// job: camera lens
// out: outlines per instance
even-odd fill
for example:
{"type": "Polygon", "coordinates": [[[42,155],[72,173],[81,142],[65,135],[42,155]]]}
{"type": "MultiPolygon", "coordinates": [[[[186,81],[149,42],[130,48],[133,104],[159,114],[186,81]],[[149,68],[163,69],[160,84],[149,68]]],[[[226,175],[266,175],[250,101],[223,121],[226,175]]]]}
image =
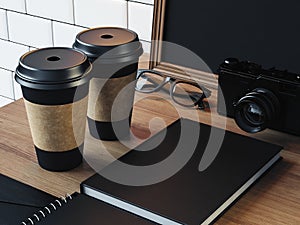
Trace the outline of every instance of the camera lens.
{"type": "Polygon", "coordinates": [[[263,130],[268,127],[268,125],[278,117],[280,108],[279,102],[277,98],[271,91],[262,88],[258,88],[247,94],[239,100],[235,107],[235,120],[238,126],[245,131],[251,133],[255,133],[263,130]]]}
{"type": "Polygon", "coordinates": [[[257,125],[258,126],[262,125],[264,123],[265,119],[265,114],[263,110],[260,106],[254,103],[248,103],[250,104],[245,104],[242,110],[243,110],[243,114],[244,118],[248,123],[257,125]]]}

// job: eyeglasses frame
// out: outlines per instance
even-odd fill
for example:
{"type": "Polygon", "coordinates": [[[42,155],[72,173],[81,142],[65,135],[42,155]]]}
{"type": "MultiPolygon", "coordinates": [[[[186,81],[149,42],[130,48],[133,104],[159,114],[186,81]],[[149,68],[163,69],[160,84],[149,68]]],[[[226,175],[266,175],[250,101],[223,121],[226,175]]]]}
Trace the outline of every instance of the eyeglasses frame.
{"type": "Polygon", "coordinates": [[[188,107],[192,107],[196,106],[200,109],[205,109],[205,106],[203,102],[204,99],[210,97],[211,93],[211,91],[205,87],[201,86],[197,83],[188,82],[183,80],[176,79],[168,76],[165,76],[161,73],[159,71],[146,69],[139,69],[137,75],[136,80],[138,80],[142,75],[146,73],[150,73],[155,74],[164,78],[163,82],[160,84],[155,88],[151,90],[141,90],[136,87],[135,90],[142,93],[152,93],[160,91],[167,83],[170,83],[170,86],[169,93],[173,101],[182,106],[188,107]],[[175,88],[179,83],[183,83],[188,84],[200,89],[202,91],[202,95],[200,97],[197,101],[193,101],[193,104],[183,104],[177,101],[174,95],[175,88]]]}

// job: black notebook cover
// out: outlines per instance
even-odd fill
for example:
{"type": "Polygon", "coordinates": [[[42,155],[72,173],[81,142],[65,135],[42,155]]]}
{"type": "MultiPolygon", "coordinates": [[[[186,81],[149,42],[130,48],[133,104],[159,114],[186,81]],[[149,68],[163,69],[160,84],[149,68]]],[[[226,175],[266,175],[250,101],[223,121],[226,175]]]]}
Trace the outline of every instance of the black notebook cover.
{"type": "Polygon", "coordinates": [[[81,194],[75,193],[71,196],[62,199],[58,199],[53,196],[35,188],[22,183],[1,174],[0,175],[0,225],[55,225],[66,225],[70,224],[75,225],[110,225],[119,224],[130,225],[134,224],[139,225],[154,225],[155,223],[143,218],[130,213],[88,196],[81,194]]]}
{"type": "Polygon", "coordinates": [[[14,225],[21,224],[21,221],[31,216],[35,212],[42,207],[46,206],[50,202],[55,200],[55,197],[49,194],[17,181],[4,175],[0,174],[0,225],[14,225]]]}
{"type": "MultiPolygon", "coordinates": [[[[146,149],[150,146],[155,145],[157,140],[164,137],[163,141],[156,147],[153,150],[144,152],[135,150],[130,151],[119,159],[123,162],[135,165],[149,165],[162,160],[172,153],[176,147],[180,138],[181,124],[183,122],[189,125],[191,133],[200,125],[200,135],[196,150],[192,157],[184,167],[174,175],[168,179],[156,184],[144,186],[130,186],[119,184],[109,180],[98,174],[92,176],[81,184],[81,192],[95,197],[107,202],[163,224],[186,224],[191,225],[208,224],[215,220],[222,211],[231,204],[273,164],[280,158],[279,154],[282,147],[230,132],[226,131],[223,143],[220,150],[212,164],[205,171],[199,172],[199,165],[212,130],[222,133],[222,130],[185,119],[181,119],[172,124],[165,130],[143,143],[138,149],[146,149]]],[[[103,169],[107,172],[118,173],[116,164],[114,162],[103,169]]],[[[189,142],[180,150],[183,152],[189,148],[189,142]]]]}
{"type": "Polygon", "coordinates": [[[23,223],[32,225],[31,221],[36,225],[103,225],[115,225],[119,224],[130,225],[152,225],[157,224],[143,218],[130,213],[88,196],[78,193],[74,193],[74,194],[66,198],[66,202],[59,200],[55,201],[51,204],[46,205],[50,211],[50,212],[44,208],[42,210],[45,216],[45,218],[39,210],[34,214],[37,216],[31,216],[30,219],[32,221],[26,220],[23,223]],[[62,203],[58,204],[58,201],[62,203]],[[54,204],[55,210],[53,207],[54,204]]]}

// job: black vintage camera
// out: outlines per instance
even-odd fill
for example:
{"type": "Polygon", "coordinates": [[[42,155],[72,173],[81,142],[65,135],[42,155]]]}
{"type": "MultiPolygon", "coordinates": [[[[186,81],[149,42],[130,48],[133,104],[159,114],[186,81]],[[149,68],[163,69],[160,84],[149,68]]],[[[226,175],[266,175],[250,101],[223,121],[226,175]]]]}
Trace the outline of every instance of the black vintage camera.
{"type": "Polygon", "coordinates": [[[254,133],[264,130],[266,128],[270,128],[298,135],[300,135],[300,75],[295,74],[273,68],[268,70],[264,69],[259,65],[249,62],[240,62],[236,59],[230,58],[224,61],[220,66],[218,71],[219,77],[218,112],[222,115],[233,117],[240,128],[247,132],[254,133]],[[225,100],[225,106],[219,101],[222,101],[221,92],[225,100]]]}

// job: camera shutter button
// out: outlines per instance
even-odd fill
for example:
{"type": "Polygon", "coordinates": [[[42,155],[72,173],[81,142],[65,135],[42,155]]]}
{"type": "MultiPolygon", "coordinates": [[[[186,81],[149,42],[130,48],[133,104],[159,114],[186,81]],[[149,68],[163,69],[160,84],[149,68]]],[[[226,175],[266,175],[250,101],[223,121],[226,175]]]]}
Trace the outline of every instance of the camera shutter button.
{"type": "Polygon", "coordinates": [[[235,58],[229,58],[225,59],[224,63],[228,65],[235,65],[239,63],[239,60],[235,58]]]}

